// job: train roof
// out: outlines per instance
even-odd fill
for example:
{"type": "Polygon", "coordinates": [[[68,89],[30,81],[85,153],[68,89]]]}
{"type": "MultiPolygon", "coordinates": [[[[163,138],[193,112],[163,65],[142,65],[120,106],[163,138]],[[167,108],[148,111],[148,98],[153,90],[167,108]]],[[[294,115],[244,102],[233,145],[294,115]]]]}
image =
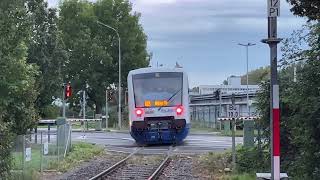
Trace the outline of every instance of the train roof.
{"type": "Polygon", "coordinates": [[[141,68],[133,70],[132,69],[129,73],[129,75],[140,74],[145,73],[160,72],[180,72],[185,73],[183,69],[181,68],[160,68],[149,67],[145,68],[141,68]]]}

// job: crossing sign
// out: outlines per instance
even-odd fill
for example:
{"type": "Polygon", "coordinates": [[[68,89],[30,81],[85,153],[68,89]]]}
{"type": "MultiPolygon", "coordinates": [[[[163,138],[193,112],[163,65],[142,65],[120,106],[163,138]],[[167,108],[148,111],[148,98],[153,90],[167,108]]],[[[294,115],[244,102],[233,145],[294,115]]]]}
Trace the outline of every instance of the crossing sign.
{"type": "Polygon", "coordinates": [[[240,117],[240,112],[239,105],[228,105],[227,108],[227,117],[230,118],[236,118],[240,117]]]}

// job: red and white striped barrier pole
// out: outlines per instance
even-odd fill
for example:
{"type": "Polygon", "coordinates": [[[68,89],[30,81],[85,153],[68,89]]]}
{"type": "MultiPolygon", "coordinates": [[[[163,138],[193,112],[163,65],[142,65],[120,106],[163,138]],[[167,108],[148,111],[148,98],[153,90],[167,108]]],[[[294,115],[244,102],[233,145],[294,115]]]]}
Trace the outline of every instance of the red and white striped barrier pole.
{"type": "Polygon", "coordinates": [[[273,89],[273,94],[272,99],[273,97],[272,121],[272,134],[273,139],[272,143],[273,159],[273,174],[274,180],[279,180],[280,178],[280,118],[279,99],[279,85],[275,84],[272,89],[273,89]]]}

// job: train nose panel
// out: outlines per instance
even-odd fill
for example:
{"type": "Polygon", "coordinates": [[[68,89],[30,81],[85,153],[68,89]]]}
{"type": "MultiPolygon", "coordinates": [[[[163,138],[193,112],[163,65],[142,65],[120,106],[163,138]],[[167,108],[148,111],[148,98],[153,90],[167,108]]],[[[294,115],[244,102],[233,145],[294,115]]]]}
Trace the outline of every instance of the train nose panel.
{"type": "Polygon", "coordinates": [[[162,118],[162,120],[148,119],[150,120],[140,121],[134,121],[132,124],[131,131],[131,135],[138,143],[143,144],[151,144],[174,143],[178,143],[184,140],[187,135],[189,131],[189,126],[184,119],[173,119],[164,121],[162,118]]]}

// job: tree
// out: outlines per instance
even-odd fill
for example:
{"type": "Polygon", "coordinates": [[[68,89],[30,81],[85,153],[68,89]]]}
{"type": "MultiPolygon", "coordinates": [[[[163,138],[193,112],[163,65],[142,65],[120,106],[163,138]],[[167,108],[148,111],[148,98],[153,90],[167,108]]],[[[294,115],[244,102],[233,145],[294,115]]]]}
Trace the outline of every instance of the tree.
{"type": "Polygon", "coordinates": [[[224,80],[223,83],[223,85],[228,85],[228,81],[226,80],[224,80]]]}
{"type": "Polygon", "coordinates": [[[32,65],[26,63],[27,51],[27,43],[30,39],[30,23],[24,0],[2,0],[0,3],[0,67],[0,129],[0,154],[1,158],[0,165],[0,176],[5,179],[9,176],[10,170],[10,160],[11,132],[22,134],[26,133],[28,129],[34,126],[37,114],[34,106],[34,102],[37,94],[34,89],[35,83],[35,79],[34,77],[37,73],[37,69],[32,65]]]}
{"type": "Polygon", "coordinates": [[[42,117],[44,118],[48,116],[48,109],[52,109],[51,104],[55,98],[61,98],[62,92],[61,86],[62,84],[63,64],[67,59],[67,53],[64,49],[57,26],[57,18],[56,9],[48,8],[47,3],[42,0],[27,0],[28,8],[28,12],[32,21],[32,31],[31,37],[32,41],[29,41],[28,47],[28,55],[27,62],[30,63],[36,64],[39,68],[40,73],[37,77],[36,81],[37,87],[39,94],[37,98],[36,103],[37,109],[42,117]]]}
{"type": "Polygon", "coordinates": [[[286,0],[293,6],[290,10],[296,15],[301,16],[305,16],[309,18],[311,20],[319,20],[320,18],[320,1],[316,0],[286,0]]]}
{"type": "MultiPolygon", "coordinates": [[[[318,24],[309,24],[299,31],[294,32],[291,38],[284,41],[282,64],[283,67],[279,73],[280,93],[281,125],[281,162],[283,170],[287,172],[297,179],[320,179],[319,163],[320,157],[318,153],[320,150],[320,135],[319,130],[320,119],[319,100],[320,96],[319,92],[320,86],[320,61],[317,59],[318,49],[317,39],[320,33],[318,24]],[[293,74],[292,71],[294,64],[292,62],[298,59],[301,63],[295,64],[298,68],[297,82],[293,82],[292,78],[293,74]],[[302,45],[296,46],[297,41],[302,45]]],[[[263,139],[268,140],[266,146],[269,147],[270,127],[269,122],[270,114],[269,103],[270,83],[264,83],[262,90],[258,97],[258,108],[262,117],[258,124],[264,131],[263,139]]]]}
{"type": "MultiPolygon", "coordinates": [[[[148,55],[146,49],[146,37],[139,22],[140,14],[132,12],[132,5],[126,0],[101,0],[94,3],[86,1],[71,0],[63,2],[60,13],[59,28],[62,32],[62,37],[67,49],[70,51],[70,56],[66,66],[68,74],[66,79],[71,81],[75,92],[86,89],[89,98],[88,105],[92,107],[95,105],[97,114],[101,114],[102,106],[104,105],[104,101],[105,91],[108,87],[116,91],[116,85],[118,81],[118,39],[114,31],[101,26],[96,22],[98,20],[113,27],[118,30],[121,38],[122,70],[122,86],[126,87],[126,78],[129,70],[141,67],[145,67],[149,64],[148,59],[148,55]]],[[[75,98],[70,101],[73,106],[78,104],[75,98]]]]}
{"type": "Polygon", "coordinates": [[[8,123],[3,123],[5,122],[0,121],[0,140],[1,138],[0,145],[0,154],[1,158],[0,165],[0,176],[5,179],[10,177],[11,161],[10,152],[11,154],[11,149],[12,133],[9,132],[9,128],[10,130],[8,123]]]}
{"type": "MultiPolygon", "coordinates": [[[[258,84],[259,84],[263,81],[267,81],[270,75],[270,67],[260,67],[259,69],[255,69],[255,70],[249,72],[248,74],[249,84],[253,85],[258,84]]],[[[246,84],[247,80],[246,81],[247,76],[246,75],[242,75],[244,76],[241,76],[241,84],[246,84]]]]}
{"type": "Polygon", "coordinates": [[[34,77],[37,73],[36,68],[32,65],[26,63],[27,51],[27,42],[29,41],[30,33],[30,22],[23,0],[18,0],[12,1],[6,0],[8,1],[1,1],[0,19],[0,66],[1,64],[0,75],[1,80],[0,83],[0,105],[2,108],[2,122],[11,122],[12,128],[18,134],[23,134],[34,125],[37,115],[34,106],[34,102],[37,94],[34,89],[35,83],[34,77]]]}

